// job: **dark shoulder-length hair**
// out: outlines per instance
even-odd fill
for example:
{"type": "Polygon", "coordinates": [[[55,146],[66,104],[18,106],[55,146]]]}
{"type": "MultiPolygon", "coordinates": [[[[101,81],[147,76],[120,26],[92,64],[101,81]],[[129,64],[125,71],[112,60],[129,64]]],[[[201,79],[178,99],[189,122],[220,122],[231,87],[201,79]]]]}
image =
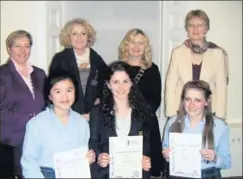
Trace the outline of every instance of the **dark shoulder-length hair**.
{"type": "Polygon", "coordinates": [[[115,61],[108,66],[108,77],[106,82],[105,83],[103,91],[102,105],[101,109],[103,113],[106,126],[114,130],[115,130],[116,126],[115,114],[114,105],[115,101],[114,100],[113,95],[107,84],[110,80],[114,73],[118,71],[124,71],[129,77],[132,82],[132,84],[128,97],[129,104],[132,109],[132,120],[143,120],[146,122],[147,118],[148,120],[152,114],[151,110],[149,106],[145,101],[142,94],[138,91],[136,84],[133,81],[133,79],[131,75],[131,66],[126,63],[127,62],[119,61],[115,61]]]}
{"type": "Polygon", "coordinates": [[[180,103],[176,121],[173,123],[170,129],[171,132],[175,132],[182,133],[185,125],[185,118],[186,112],[184,106],[185,95],[188,90],[191,89],[196,89],[202,92],[208,104],[204,109],[205,124],[203,134],[203,138],[202,143],[205,148],[207,143],[207,148],[213,149],[214,147],[214,137],[213,133],[214,121],[214,115],[212,112],[211,104],[211,100],[210,98],[212,93],[210,87],[208,83],[202,80],[196,80],[194,81],[190,81],[185,84],[182,91],[180,103]]]}
{"type": "Polygon", "coordinates": [[[51,100],[49,98],[50,92],[53,86],[57,83],[64,80],[69,80],[73,83],[75,90],[75,100],[74,102],[75,104],[79,97],[78,94],[78,85],[76,80],[73,75],[66,71],[60,70],[61,71],[56,71],[52,73],[50,73],[46,79],[44,89],[44,97],[46,102],[46,106],[49,106],[53,104],[51,100]]]}

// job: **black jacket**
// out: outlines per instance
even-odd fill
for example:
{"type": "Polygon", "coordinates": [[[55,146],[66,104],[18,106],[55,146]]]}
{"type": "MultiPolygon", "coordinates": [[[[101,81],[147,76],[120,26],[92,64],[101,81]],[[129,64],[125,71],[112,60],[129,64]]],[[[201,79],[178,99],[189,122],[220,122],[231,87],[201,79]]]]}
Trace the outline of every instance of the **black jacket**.
{"type": "MultiPolygon", "coordinates": [[[[90,136],[89,147],[95,151],[97,158],[100,153],[108,153],[109,155],[109,137],[113,137],[117,136],[117,135],[116,131],[110,128],[105,124],[104,117],[105,117],[101,111],[100,106],[100,105],[94,107],[91,111],[90,116],[90,136]]],[[[134,136],[143,135],[143,155],[150,157],[150,133],[151,128],[149,124],[147,122],[137,119],[132,119],[130,131],[128,135],[130,136],[134,136]]],[[[92,178],[109,178],[109,165],[105,168],[100,167],[97,163],[93,163],[92,165],[91,163],[91,172],[92,178]]],[[[150,178],[150,176],[149,172],[147,172],[143,171],[143,178],[150,178]]],[[[153,118],[153,116],[150,117],[153,118]]]]}
{"type": "Polygon", "coordinates": [[[107,68],[108,68],[106,64],[100,55],[95,51],[91,48],[90,49],[90,72],[87,83],[86,90],[86,94],[84,95],[82,90],[78,67],[73,49],[71,48],[67,48],[62,51],[55,54],[50,65],[49,70],[49,74],[59,70],[64,70],[68,72],[73,76],[75,77],[78,84],[77,89],[78,87],[78,98],[77,103],[73,104],[72,109],[77,112],[81,114],[87,113],[90,112],[91,108],[97,98],[102,98],[102,93],[105,77],[106,79],[107,68]]]}

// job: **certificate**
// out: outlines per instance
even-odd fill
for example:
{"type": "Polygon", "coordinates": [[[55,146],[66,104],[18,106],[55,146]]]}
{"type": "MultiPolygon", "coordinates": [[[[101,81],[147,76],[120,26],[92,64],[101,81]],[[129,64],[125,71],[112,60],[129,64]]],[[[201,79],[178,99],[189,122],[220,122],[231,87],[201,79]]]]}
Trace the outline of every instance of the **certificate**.
{"type": "Polygon", "coordinates": [[[175,133],[170,133],[169,136],[169,148],[171,149],[169,159],[170,171],[170,175],[175,176],[191,178],[201,178],[201,156],[200,152],[202,145],[202,135],[200,134],[195,134],[189,133],[191,134],[175,133]]]}
{"type": "Polygon", "coordinates": [[[89,163],[87,158],[86,157],[88,150],[87,148],[78,148],[80,149],[76,149],[63,152],[55,153],[53,159],[54,157],[54,166],[55,174],[56,178],[91,178],[90,169],[89,163]]]}
{"type": "Polygon", "coordinates": [[[126,137],[110,137],[109,140],[109,150],[111,161],[110,159],[109,170],[109,174],[110,178],[142,178],[142,166],[143,144],[143,136],[128,136],[126,137]]]}

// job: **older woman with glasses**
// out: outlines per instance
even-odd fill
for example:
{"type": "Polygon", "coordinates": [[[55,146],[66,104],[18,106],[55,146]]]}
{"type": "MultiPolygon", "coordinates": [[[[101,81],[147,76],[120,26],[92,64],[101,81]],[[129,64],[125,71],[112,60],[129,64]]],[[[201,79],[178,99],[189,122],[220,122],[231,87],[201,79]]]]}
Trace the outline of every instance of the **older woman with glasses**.
{"type": "Polygon", "coordinates": [[[226,52],[222,48],[211,42],[207,41],[206,36],[210,28],[210,22],[209,18],[205,12],[201,10],[192,10],[186,15],[185,20],[185,29],[187,33],[188,37],[181,45],[173,49],[169,66],[166,78],[165,93],[165,106],[166,110],[165,112],[167,117],[171,117],[178,114],[177,113],[179,106],[182,89],[185,83],[191,80],[203,80],[209,83],[212,93],[211,99],[212,101],[212,110],[215,115],[221,118],[226,118],[227,95],[228,67],[228,58],[226,52]]]}

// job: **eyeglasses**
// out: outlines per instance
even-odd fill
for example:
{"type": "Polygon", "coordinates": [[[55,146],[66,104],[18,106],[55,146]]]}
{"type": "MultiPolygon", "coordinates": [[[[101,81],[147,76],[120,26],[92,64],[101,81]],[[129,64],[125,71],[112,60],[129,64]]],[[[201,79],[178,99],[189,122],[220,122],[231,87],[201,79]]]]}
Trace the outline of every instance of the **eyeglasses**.
{"type": "Polygon", "coordinates": [[[201,28],[205,26],[205,24],[188,24],[188,28],[201,28]]]}

